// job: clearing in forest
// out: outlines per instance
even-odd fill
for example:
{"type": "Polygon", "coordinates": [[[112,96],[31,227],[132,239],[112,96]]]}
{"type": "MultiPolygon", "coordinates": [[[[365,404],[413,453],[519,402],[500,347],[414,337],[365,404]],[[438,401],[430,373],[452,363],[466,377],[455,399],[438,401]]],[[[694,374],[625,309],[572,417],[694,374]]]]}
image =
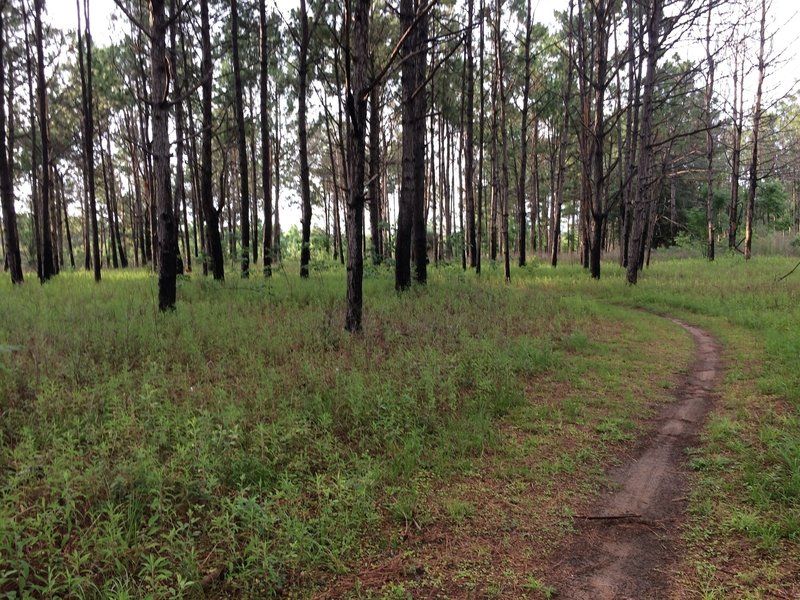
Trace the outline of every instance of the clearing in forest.
{"type": "MultiPolygon", "coordinates": [[[[303,282],[281,277],[216,285],[197,276],[180,280],[178,311],[159,315],[154,277],[140,271],[111,275],[98,287],[84,274],[65,274],[45,286],[1,287],[6,319],[0,320],[0,498],[0,590],[16,596],[465,598],[578,597],[582,588],[620,585],[616,572],[631,572],[625,557],[596,564],[591,552],[631,534],[657,546],[669,539],[645,583],[674,597],[796,597],[800,590],[797,463],[800,458],[798,284],[790,278],[777,284],[789,261],[761,259],[756,267],[727,258],[710,265],[689,261],[658,262],[634,290],[613,267],[601,282],[587,281],[580,268],[525,268],[507,285],[499,272],[488,270],[477,281],[449,268],[432,269],[428,285],[397,296],[390,273],[378,270],[367,279],[364,334],[354,337],[342,330],[342,272],[333,267],[303,282]],[[715,402],[701,430],[702,413],[681,412],[707,394],[712,379],[716,384],[715,402]],[[697,344],[682,326],[636,306],[672,315],[713,335],[717,346],[701,334],[697,344]],[[653,456],[667,478],[660,487],[635,475],[653,456]],[[672,482],[674,464],[688,467],[680,484],[672,482]],[[660,497],[668,512],[652,512],[660,497]]],[[[627,587],[609,598],[640,593],[627,587]]],[[[644,554],[635,544],[627,557],[644,554]]]]}

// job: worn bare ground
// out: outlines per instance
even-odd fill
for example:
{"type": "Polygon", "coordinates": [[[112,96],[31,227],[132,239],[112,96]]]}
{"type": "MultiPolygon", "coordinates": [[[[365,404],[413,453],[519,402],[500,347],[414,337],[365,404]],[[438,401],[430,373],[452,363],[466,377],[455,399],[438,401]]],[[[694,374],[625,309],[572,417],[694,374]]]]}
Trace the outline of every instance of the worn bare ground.
{"type": "Polygon", "coordinates": [[[652,437],[643,444],[633,460],[611,472],[612,488],[599,499],[593,508],[576,520],[576,531],[555,556],[561,558],[552,568],[549,579],[562,597],[576,600],[633,599],[655,599],[671,597],[670,572],[679,538],[678,526],[686,508],[685,449],[695,443],[697,435],[710,408],[712,393],[720,375],[719,350],[713,338],[703,330],[674,319],[672,320],[691,334],[697,346],[697,355],[687,379],[677,392],[677,401],[663,409],[652,437]]]}

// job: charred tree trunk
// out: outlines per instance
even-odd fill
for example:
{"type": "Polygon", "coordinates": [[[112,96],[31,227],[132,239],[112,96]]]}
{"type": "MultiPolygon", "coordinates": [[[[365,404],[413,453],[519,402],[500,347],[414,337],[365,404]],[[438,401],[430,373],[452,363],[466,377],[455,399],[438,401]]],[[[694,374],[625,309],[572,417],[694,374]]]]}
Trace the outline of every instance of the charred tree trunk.
{"type": "Polygon", "coordinates": [[[594,117],[589,146],[592,150],[591,163],[592,180],[590,270],[592,278],[599,279],[601,274],[601,263],[603,232],[606,218],[605,200],[606,192],[606,177],[604,160],[606,127],[605,122],[605,94],[607,86],[609,32],[614,8],[614,0],[601,0],[593,6],[596,35],[594,51],[594,75],[592,75],[594,92],[594,117]]]}
{"type": "Polygon", "coordinates": [[[6,26],[4,14],[5,2],[0,7],[0,199],[2,203],[4,230],[5,257],[12,283],[17,284],[23,282],[23,274],[18,231],[14,200],[14,193],[6,141],[5,81],[5,38],[6,26]]]}
{"type": "Polygon", "coordinates": [[[420,5],[414,0],[401,0],[400,17],[402,29],[410,31],[403,44],[402,53],[403,58],[401,79],[403,111],[402,125],[403,129],[402,173],[396,245],[395,287],[399,290],[407,289],[411,282],[411,259],[412,231],[415,263],[415,279],[422,284],[427,280],[427,234],[425,220],[425,191],[424,171],[425,149],[424,145],[425,131],[425,98],[424,94],[425,70],[426,17],[417,15],[420,5]]]}
{"type": "Polygon", "coordinates": [[[158,219],[159,259],[159,307],[161,311],[174,310],[176,301],[177,243],[171,182],[170,162],[168,82],[169,78],[166,47],[167,19],[165,13],[165,0],[150,0],[150,40],[153,147],[152,145],[155,194],[158,219]]]}
{"type": "Polygon", "coordinates": [[[369,45],[369,0],[355,0],[355,10],[347,10],[346,15],[352,15],[352,21],[347,60],[349,73],[347,95],[347,110],[350,136],[349,143],[350,172],[347,208],[347,216],[349,227],[347,267],[347,297],[345,329],[351,332],[360,332],[362,327],[363,293],[363,249],[362,238],[364,226],[364,194],[365,172],[367,105],[369,92],[369,83],[367,79],[367,68],[369,45]]]}
{"type": "Polygon", "coordinates": [[[224,261],[219,224],[219,211],[213,204],[212,155],[212,99],[213,65],[211,53],[210,30],[208,0],[200,0],[201,14],[202,60],[202,133],[201,158],[201,200],[206,227],[206,245],[208,249],[212,272],[215,280],[224,280],[224,261]]]}

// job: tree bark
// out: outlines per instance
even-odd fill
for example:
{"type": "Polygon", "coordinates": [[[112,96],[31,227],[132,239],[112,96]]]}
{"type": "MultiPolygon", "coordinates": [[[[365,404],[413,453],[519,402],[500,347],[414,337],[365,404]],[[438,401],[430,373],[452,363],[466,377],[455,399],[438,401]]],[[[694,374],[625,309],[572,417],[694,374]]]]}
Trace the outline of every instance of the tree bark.
{"type": "Polygon", "coordinates": [[[749,183],[748,196],[745,217],[745,244],[744,253],[745,259],[749,260],[752,255],[753,225],[755,202],[758,180],[759,143],[760,127],[762,112],[762,91],[765,74],[765,36],[766,14],[766,0],[761,0],[761,11],[758,64],[758,79],[753,117],[752,146],[752,154],[749,172],[749,183]]]}
{"type": "Polygon", "coordinates": [[[511,278],[510,271],[509,218],[509,182],[507,126],[506,111],[506,95],[504,83],[504,65],[501,24],[502,8],[502,0],[496,0],[495,26],[496,70],[497,105],[496,110],[499,120],[498,124],[500,139],[500,143],[502,147],[500,162],[498,207],[502,212],[501,230],[504,260],[504,269],[505,281],[509,282],[511,278]]]}
{"type": "Polygon", "coordinates": [[[381,224],[380,204],[381,194],[380,166],[381,162],[380,147],[380,87],[375,83],[372,88],[370,94],[369,168],[369,201],[372,257],[373,264],[377,265],[383,262],[383,248],[380,224],[381,224]]]}
{"type": "Polygon", "coordinates": [[[4,230],[5,257],[12,283],[16,284],[23,283],[23,274],[17,222],[14,201],[14,193],[6,141],[5,80],[5,38],[6,26],[4,14],[5,2],[0,5],[0,199],[2,203],[4,230]]]}
{"type": "MultiPolygon", "coordinates": [[[[76,0],[78,19],[79,66],[81,82],[81,92],[83,119],[83,154],[86,167],[86,179],[84,183],[88,190],[88,206],[91,224],[92,261],[94,272],[94,278],[96,282],[101,282],[101,264],[96,201],[94,147],[93,142],[94,135],[93,94],[92,41],[91,37],[89,0],[83,0],[83,7],[85,34],[85,39],[81,34],[81,8],[78,0],[76,0]],[[83,50],[84,44],[86,49],[85,66],[83,50]]],[[[87,256],[89,251],[87,246],[86,250],[87,256]]]]}
{"type": "Polygon", "coordinates": [[[476,230],[476,275],[481,273],[481,257],[483,237],[484,177],[484,144],[485,98],[484,79],[485,75],[484,66],[484,54],[485,44],[484,40],[485,22],[485,2],[481,0],[480,6],[479,45],[480,92],[479,97],[480,112],[479,117],[479,150],[477,184],[478,188],[476,230]]]}
{"type": "MultiPolygon", "coordinates": [[[[63,218],[69,255],[70,257],[70,267],[74,270],[76,266],[71,232],[69,221],[68,208],[67,206],[63,174],[57,173],[58,178],[59,178],[61,194],[61,204],[63,212],[63,218]]],[[[2,89],[2,85],[0,83],[0,89],[2,89]]],[[[0,56],[0,62],[3,60],[0,56]]]]}
{"type": "Polygon", "coordinates": [[[212,100],[213,66],[211,53],[210,30],[208,0],[200,0],[201,14],[202,62],[202,133],[201,156],[201,200],[204,218],[206,222],[206,244],[209,254],[209,260],[214,279],[220,281],[224,280],[224,260],[219,225],[219,211],[213,204],[212,153],[212,100]]]}
{"type": "MultiPolygon", "coordinates": [[[[183,224],[183,255],[185,259],[187,271],[191,271],[191,255],[189,241],[189,226],[186,207],[186,197],[184,163],[185,146],[184,139],[184,107],[181,95],[185,86],[178,71],[178,48],[177,35],[181,25],[176,12],[176,0],[171,0],[170,49],[174,92],[176,147],[175,151],[176,157],[176,194],[174,208],[176,228],[176,244],[181,235],[181,220],[183,224]]],[[[178,251],[178,270],[182,271],[183,262],[178,251]]]]}
{"type": "Polygon", "coordinates": [[[653,116],[653,99],[659,48],[659,39],[663,14],[663,0],[653,0],[646,19],[647,25],[646,29],[647,41],[646,69],[642,95],[642,112],[640,138],[638,145],[639,156],[635,194],[632,205],[631,235],[628,250],[628,264],[626,272],[627,282],[632,285],[636,284],[642,266],[645,230],[649,213],[649,202],[648,193],[652,158],[653,116]]]}
{"type": "Polygon", "coordinates": [[[473,40],[472,31],[474,20],[474,0],[468,0],[467,7],[467,22],[465,44],[466,61],[465,72],[465,100],[466,104],[464,116],[465,126],[465,156],[464,189],[466,208],[466,220],[469,261],[470,267],[477,268],[478,252],[476,229],[474,154],[474,62],[472,44],[473,40]]]}
{"type": "Polygon", "coordinates": [[[239,49],[238,0],[231,0],[231,31],[234,84],[234,99],[237,129],[238,157],[240,202],[241,232],[241,276],[245,278],[249,277],[250,215],[250,203],[248,169],[242,87],[239,49]]]}
{"type": "Polygon", "coordinates": [[[166,46],[167,20],[165,14],[165,0],[150,0],[150,38],[152,118],[153,144],[152,149],[156,206],[158,219],[159,261],[158,269],[159,307],[161,311],[174,310],[176,301],[177,243],[171,182],[170,161],[168,84],[169,80],[166,46]]]}
{"type": "Polygon", "coordinates": [[[54,260],[51,225],[51,187],[49,167],[50,151],[48,124],[47,97],[44,54],[43,49],[43,31],[41,15],[44,5],[44,0],[34,0],[35,35],[37,58],[37,89],[41,157],[42,178],[40,212],[41,222],[42,257],[42,280],[46,281],[56,274],[56,266],[54,260]]]}
{"type": "Polygon", "coordinates": [[[728,214],[729,221],[728,232],[728,244],[729,250],[734,250],[737,246],[736,240],[739,217],[738,213],[740,185],[739,184],[741,164],[741,145],[743,126],[744,62],[744,53],[742,52],[741,74],[739,61],[740,47],[740,42],[735,45],[734,58],[733,87],[734,96],[733,101],[733,113],[732,117],[733,135],[731,169],[730,200],[728,214]]]}
{"type": "Polygon", "coordinates": [[[412,29],[405,39],[402,49],[402,68],[401,77],[403,114],[402,119],[402,173],[396,241],[395,285],[398,290],[408,289],[411,282],[411,250],[413,234],[415,269],[415,280],[425,284],[427,277],[427,233],[425,219],[425,183],[424,179],[425,153],[424,143],[425,133],[425,99],[423,90],[425,78],[425,54],[424,47],[426,40],[425,16],[418,18],[419,3],[415,0],[400,0],[400,22],[403,31],[412,29]]]}
{"type": "Polygon", "coordinates": [[[308,53],[310,34],[306,0],[300,0],[300,27],[299,50],[298,83],[298,134],[302,217],[300,274],[302,278],[307,278],[309,274],[310,252],[310,238],[312,213],[310,191],[310,172],[308,158],[307,103],[308,53]]]}
{"type": "Polygon", "coordinates": [[[705,98],[706,142],[706,183],[707,187],[706,194],[707,246],[706,254],[709,261],[713,261],[715,257],[715,234],[714,197],[713,186],[714,180],[713,161],[714,147],[712,106],[715,78],[715,61],[711,51],[711,19],[714,5],[713,0],[709,0],[706,30],[706,47],[707,79],[705,98]]]}
{"type": "MultiPolygon", "coordinates": [[[[521,138],[520,161],[519,180],[517,188],[517,216],[518,238],[518,263],[520,267],[525,266],[526,262],[526,237],[527,229],[525,200],[528,150],[528,115],[530,87],[531,53],[530,54],[532,31],[532,13],[531,0],[527,0],[526,30],[524,47],[525,67],[523,93],[523,103],[521,115],[521,138]]],[[[532,238],[536,236],[533,232],[532,238]]]]}
{"type": "Polygon", "coordinates": [[[567,140],[570,119],[569,110],[572,89],[573,61],[573,54],[574,48],[573,43],[572,26],[574,6],[573,0],[569,2],[569,30],[568,53],[564,58],[566,65],[567,75],[562,86],[562,97],[564,113],[561,123],[558,158],[558,167],[555,197],[553,201],[552,232],[550,237],[551,251],[551,267],[557,267],[560,248],[561,214],[566,174],[566,160],[567,140]]]}
{"type": "Polygon", "coordinates": [[[351,332],[359,332],[362,328],[363,294],[363,246],[362,242],[365,199],[364,195],[367,107],[369,88],[367,68],[369,46],[369,0],[355,0],[355,10],[348,10],[346,14],[352,15],[352,33],[349,41],[351,45],[347,50],[349,54],[349,71],[347,95],[347,109],[349,123],[350,185],[348,192],[347,215],[349,226],[347,268],[347,287],[345,329],[351,332]]]}
{"type": "Polygon", "coordinates": [[[265,277],[271,277],[272,273],[272,206],[271,151],[269,125],[268,96],[268,74],[269,60],[267,42],[267,26],[265,0],[259,0],[259,15],[260,35],[259,42],[260,64],[259,74],[260,92],[260,131],[262,154],[261,177],[264,197],[263,206],[263,245],[262,249],[263,261],[263,272],[265,277]]]}

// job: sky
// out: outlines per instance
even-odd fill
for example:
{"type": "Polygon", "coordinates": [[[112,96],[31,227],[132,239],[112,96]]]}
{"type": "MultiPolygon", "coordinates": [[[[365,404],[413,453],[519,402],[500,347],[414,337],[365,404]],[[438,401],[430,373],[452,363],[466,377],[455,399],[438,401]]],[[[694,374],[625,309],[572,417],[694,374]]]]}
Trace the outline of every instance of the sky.
{"type": "MultiPolygon", "coordinates": [[[[781,54],[781,61],[771,68],[765,86],[767,96],[777,97],[800,91],[797,83],[800,72],[800,56],[795,48],[797,39],[796,31],[800,23],[800,3],[795,0],[772,0],[767,29],[775,33],[773,44],[774,52],[781,54]]],[[[113,22],[112,15],[122,16],[112,0],[90,0],[92,31],[94,42],[99,45],[107,45],[113,39],[121,24],[113,22]]],[[[54,25],[64,30],[75,29],[77,25],[76,5],[70,0],[51,0],[47,5],[46,18],[54,25]]],[[[546,24],[552,29],[555,25],[554,12],[567,10],[569,0],[533,0],[535,21],[546,24]]],[[[289,197],[289,206],[283,207],[281,217],[284,226],[300,223],[300,212],[297,200],[289,197]]],[[[685,43],[675,47],[684,57],[700,58],[697,44],[685,43]]],[[[299,5],[299,0],[272,0],[284,14],[299,5]]],[[[720,65],[717,87],[723,91],[726,84],[725,65],[720,65]]],[[[754,94],[754,89],[746,92],[749,97],[754,94]]]]}

